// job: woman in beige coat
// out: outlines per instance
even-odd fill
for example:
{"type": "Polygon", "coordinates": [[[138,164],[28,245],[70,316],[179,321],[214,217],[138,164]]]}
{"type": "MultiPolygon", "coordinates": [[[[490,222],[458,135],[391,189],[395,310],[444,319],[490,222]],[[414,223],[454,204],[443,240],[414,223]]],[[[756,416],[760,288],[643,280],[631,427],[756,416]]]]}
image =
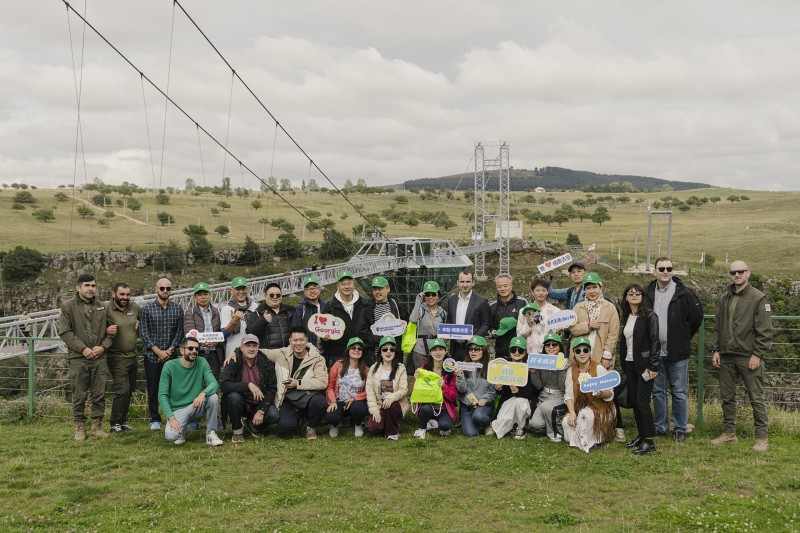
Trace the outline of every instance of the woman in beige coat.
{"type": "Polygon", "coordinates": [[[617,346],[620,327],[619,315],[615,305],[602,297],[602,282],[599,275],[594,272],[589,272],[583,276],[583,283],[586,300],[576,305],[573,309],[577,316],[577,322],[569,328],[573,337],[582,336],[588,337],[592,345],[592,360],[609,370],[614,368],[615,364],[614,352],[617,346]]]}

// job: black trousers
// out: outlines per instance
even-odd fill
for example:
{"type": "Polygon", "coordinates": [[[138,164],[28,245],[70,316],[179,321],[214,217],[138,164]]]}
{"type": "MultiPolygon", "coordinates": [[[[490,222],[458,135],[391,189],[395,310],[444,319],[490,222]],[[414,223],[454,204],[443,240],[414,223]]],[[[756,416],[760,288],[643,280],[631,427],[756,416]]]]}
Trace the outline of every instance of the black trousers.
{"type": "MultiPolygon", "coordinates": [[[[223,395],[223,402],[227,412],[231,419],[231,426],[234,431],[242,428],[242,423],[241,418],[245,417],[250,420],[254,417],[257,411],[256,405],[248,409],[244,395],[237,392],[234,392],[223,395]]],[[[277,423],[279,419],[279,412],[275,405],[270,405],[264,415],[263,423],[255,427],[256,430],[263,431],[271,424],[277,423]]]]}
{"type": "Polygon", "coordinates": [[[149,416],[151,422],[161,422],[161,417],[159,413],[158,392],[160,379],[164,364],[160,362],[153,362],[148,359],[147,355],[144,356],[144,365],[147,390],[149,416]]]}
{"type": "Polygon", "coordinates": [[[627,378],[629,399],[633,409],[636,424],[639,436],[643,438],[651,438],[655,436],[655,431],[653,414],[651,406],[652,392],[654,380],[644,381],[642,375],[635,371],[634,362],[624,361],[623,368],[627,378]]]}
{"type": "Polygon", "coordinates": [[[307,406],[301,410],[296,408],[289,400],[285,398],[279,410],[280,415],[280,419],[277,424],[277,429],[279,436],[284,437],[291,436],[299,425],[302,418],[306,418],[308,428],[315,428],[320,424],[327,408],[327,402],[324,394],[321,392],[312,396],[308,402],[307,406]]]}
{"type": "Polygon", "coordinates": [[[324,413],[324,422],[333,426],[338,426],[343,418],[349,417],[353,425],[362,425],[368,412],[367,405],[365,400],[357,400],[352,402],[348,410],[344,410],[345,402],[337,401],[337,409],[333,411],[324,413]]]}

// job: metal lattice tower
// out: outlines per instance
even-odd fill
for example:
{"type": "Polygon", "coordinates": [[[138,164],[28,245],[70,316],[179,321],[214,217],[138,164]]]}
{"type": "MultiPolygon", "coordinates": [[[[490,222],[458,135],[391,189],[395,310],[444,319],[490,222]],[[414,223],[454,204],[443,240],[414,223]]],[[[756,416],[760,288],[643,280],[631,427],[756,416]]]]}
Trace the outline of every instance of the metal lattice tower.
{"type": "MultiPolygon", "coordinates": [[[[498,230],[498,238],[500,242],[499,253],[499,273],[509,273],[510,266],[509,248],[510,190],[510,167],[509,148],[506,142],[496,143],[484,143],[478,142],[475,147],[474,159],[475,163],[474,210],[475,220],[472,238],[476,245],[482,243],[486,240],[485,230],[488,224],[494,221],[498,230]],[[487,210],[486,187],[494,173],[498,176],[499,206],[496,212],[487,210]],[[499,150],[497,158],[492,159],[486,159],[485,154],[485,146],[498,146],[499,150]]],[[[487,279],[485,271],[485,251],[475,255],[474,263],[476,280],[483,281],[487,279]]]]}

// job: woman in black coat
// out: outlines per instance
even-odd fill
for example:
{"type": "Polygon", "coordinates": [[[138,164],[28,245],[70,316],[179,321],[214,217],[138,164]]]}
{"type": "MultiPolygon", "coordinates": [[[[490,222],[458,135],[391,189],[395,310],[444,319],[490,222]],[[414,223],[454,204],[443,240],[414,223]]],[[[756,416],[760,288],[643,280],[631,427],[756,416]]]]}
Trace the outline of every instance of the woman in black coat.
{"type": "Polygon", "coordinates": [[[642,299],[643,289],[639,284],[630,284],[624,290],[622,300],[622,314],[621,318],[622,332],[619,343],[619,354],[627,380],[629,399],[634,412],[638,435],[626,444],[626,448],[633,448],[633,453],[639,455],[645,454],[657,449],[653,440],[655,429],[651,401],[653,384],[659,370],[660,345],[658,316],[644,304],[642,299]]]}

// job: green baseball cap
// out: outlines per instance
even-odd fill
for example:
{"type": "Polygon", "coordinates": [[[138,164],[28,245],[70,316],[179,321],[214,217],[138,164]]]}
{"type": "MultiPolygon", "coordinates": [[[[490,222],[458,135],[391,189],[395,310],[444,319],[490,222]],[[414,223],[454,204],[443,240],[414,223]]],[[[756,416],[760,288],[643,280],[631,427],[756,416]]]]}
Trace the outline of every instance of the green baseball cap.
{"type": "Polygon", "coordinates": [[[446,343],[442,339],[438,338],[434,338],[434,339],[429,340],[428,345],[430,351],[434,348],[439,347],[444,348],[446,351],[447,349],[446,343]]]}
{"type": "Polygon", "coordinates": [[[379,346],[382,346],[389,343],[396,345],[397,343],[395,337],[389,336],[384,336],[380,339],[379,346]]]}
{"type": "Polygon", "coordinates": [[[194,294],[205,291],[206,292],[210,292],[210,287],[208,283],[202,282],[198,282],[200,283],[195,284],[193,291],[194,294]]]}
{"type": "Polygon", "coordinates": [[[363,340],[359,337],[353,337],[348,341],[347,345],[347,349],[348,348],[355,344],[361,344],[363,348],[364,345],[365,347],[365,344],[363,340]]]}
{"type": "Polygon", "coordinates": [[[318,278],[315,276],[309,276],[303,280],[303,285],[304,289],[307,285],[311,284],[315,284],[319,285],[320,284],[318,278]]]}
{"type": "Polygon", "coordinates": [[[341,281],[343,279],[348,278],[352,279],[354,278],[353,274],[349,271],[347,270],[343,270],[345,271],[340,272],[337,278],[337,282],[341,281]]]}
{"type": "Polygon", "coordinates": [[[374,288],[380,288],[387,287],[389,284],[388,280],[384,277],[380,276],[377,276],[372,279],[371,286],[374,288]]]}
{"type": "Polygon", "coordinates": [[[538,312],[542,311],[541,310],[535,303],[528,303],[522,310],[522,314],[525,315],[528,311],[532,310],[538,312]]]}
{"type": "Polygon", "coordinates": [[[543,339],[543,342],[552,341],[554,341],[560,344],[564,343],[561,337],[558,333],[552,332],[548,332],[543,339]]]}
{"type": "Polygon", "coordinates": [[[486,347],[488,343],[484,337],[476,335],[474,335],[469,339],[468,344],[475,345],[483,347],[486,347]]]}
{"type": "Polygon", "coordinates": [[[440,287],[438,283],[435,281],[428,281],[424,283],[423,288],[423,292],[426,293],[437,293],[440,291],[440,287]]]}
{"type": "Polygon", "coordinates": [[[580,336],[582,337],[577,337],[573,340],[572,345],[573,349],[580,345],[586,345],[590,347],[591,349],[591,344],[590,340],[586,337],[580,336]]]}
{"type": "Polygon", "coordinates": [[[499,325],[500,326],[497,330],[495,335],[499,336],[505,335],[508,332],[516,328],[517,324],[516,318],[510,317],[505,317],[500,320],[499,325]]]}
{"type": "Polygon", "coordinates": [[[527,344],[525,338],[518,336],[514,336],[511,340],[509,344],[509,349],[514,347],[521,348],[524,350],[527,350],[527,344]]]}
{"type": "Polygon", "coordinates": [[[590,272],[583,275],[582,282],[584,286],[588,284],[592,284],[603,285],[600,276],[595,272],[590,272]]]}
{"type": "Polygon", "coordinates": [[[232,279],[230,286],[232,288],[246,287],[247,286],[247,282],[246,278],[240,276],[232,279]]]}

